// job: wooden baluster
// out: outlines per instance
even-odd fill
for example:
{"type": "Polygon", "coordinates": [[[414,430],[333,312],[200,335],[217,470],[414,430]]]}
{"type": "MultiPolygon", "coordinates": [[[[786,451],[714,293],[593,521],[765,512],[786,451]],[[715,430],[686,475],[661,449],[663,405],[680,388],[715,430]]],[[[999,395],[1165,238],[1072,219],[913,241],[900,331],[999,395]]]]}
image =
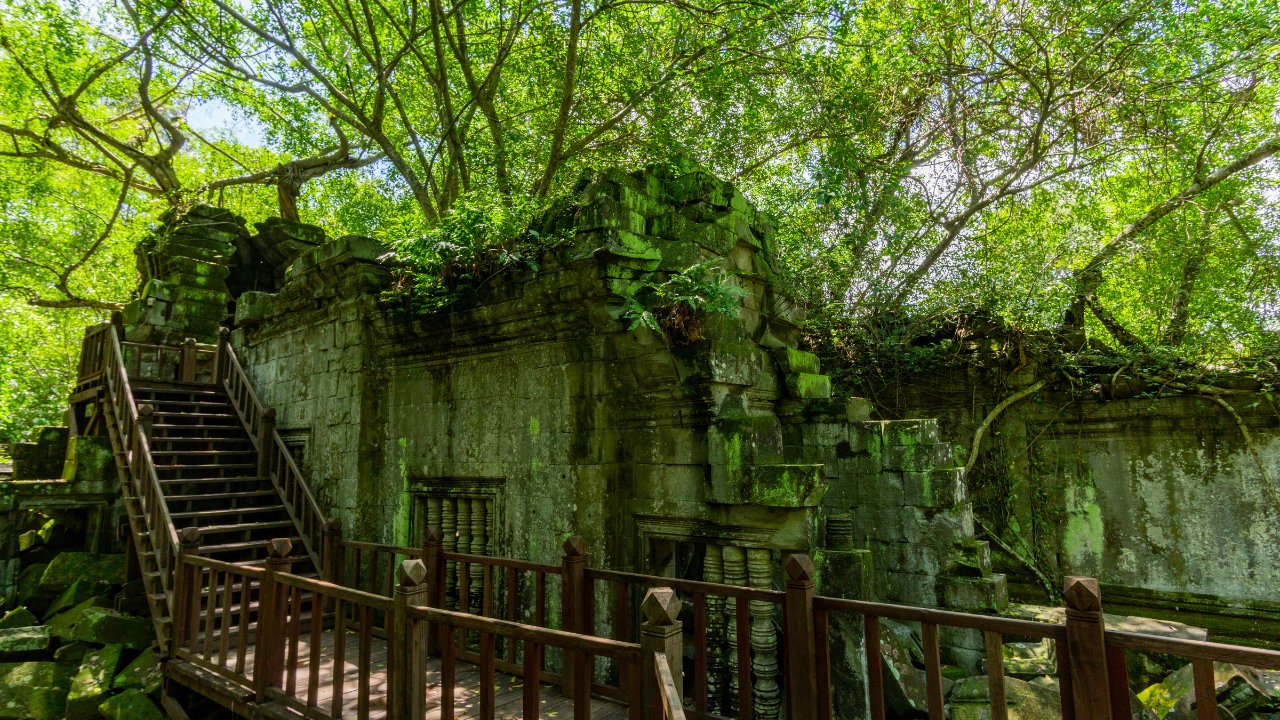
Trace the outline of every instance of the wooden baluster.
{"type": "Polygon", "coordinates": [[[372,662],[373,616],[373,607],[366,605],[360,605],[360,624],[358,657],[357,661],[358,675],[357,718],[368,718],[370,714],[372,662]]]}
{"type": "Polygon", "coordinates": [[[296,696],[299,651],[301,634],[302,596],[301,588],[294,586],[288,596],[287,654],[285,688],[287,696],[296,696]]]}
{"type": "Polygon", "coordinates": [[[677,694],[683,699],[682,646],[682,623],[677,619],[682,604],[673,589],[662,587],[648,590],[641,604],[641,609],[644,619],[640,628],[640,642],[642,657],[641,677],[645,718],[661,718],[665,716],[665,689],[659,685],[657,662],[665,662],[669,665],[677,694]]]}
{"type": "Polygon", "coordinates": [[[1062,709],[1062,720],[1075,720],[1074,707],[1074,689],[1064,627],[1063,635],[1054,639],[1054,652],[1059,684],[1059,698],[1062,709]]]}
{"type": "MultiPolygon", "coordinates": [[[[435,525],[427,528],[423,549],[423,561],[427,572],[426,581],[428,588],[425,604],[429,607],[443,608],[445,603],[446,569],[443,546],[443,531],[441,526],[435,525]]],[[[440,654],[440,636],[433,628],[427,631],[427,652],[431,657],[440,654]]]]}
{"type": "Polygon", "coordinates": [[[1194,658],[1192,661],[1194,692],[1197,720],[1217,720],[1219,716],[1218,711],[1215,677],[1214,678],[1213,660],[1202,658],[1194,658]]]}
{"type": "Polygon", "coordinates": [[[414,559],[401,562],[398,567],[391,627],[387,631],[389,646],[388,680],[389,720],[423,720],[425,709],[427,654],[427,634],[425,624],[409,618],[408,608],[428,605],[429,590],[427,565],[422,561],[414,559]]]}
{"type": "Polygon", "coordinates": [[[524,640],[523,647],[523,714],[524,720],[538,720],[540,716],[540,697],[542,654],[542,645],[530,640],[524,640]]]}
{"type": "MultiPolygon", "coordinates": [[[[472,596],[471,589],[471,563],[463,561],[459,562],[460,587],[459,594],[459,610],[464,613],[471,614],[471,600],[472,596]]],[[[467,633],[463,632],[464,642],[467,633]]]]}
{"type": "Polygon", "coordinates": [[[456,682],[456,659],[454,626],[442,622],[440,634],[441,668],[441,707],[440,720],[454,720],[454,697],[456,682]]]}
{"type": "MultiPolygon", "coordinates": [[[[519,575],[517,569],[509,566],[506,570],[506,609],[505,616],[508,621],[515,622],[520,622],[518,603],[519,603],[518,584],[519,575]]],[[[517,644],[514,638],[508,637],[505,640],[506,657],[507,661],[513,664],[517,662],[517,644]]]]}
{"type": "Polygon", "coordinates": [[[1105,647],[1105,632],[1099,585],[1095,579],[1084,577],[1066,577],[1064,583],[1064,598],[1066,606],[1066,647],[1072,680],[1075,720],[1110,720],[1111,706],[1105,647]]]}
{"type": "Polygon", "coordinates": [[[625,582],[617,582],[615,586],[615,605],[614,610],[615,632],[615,639],[625,642],[631,642],[632,631],[631,626],[630,593],[630,585],[625,582]]]}
{"type": "Polygon", "coordinates": [[[486,563],[482,565],[480,615],[487,617],[493,617],[493,566],[486,563]]]}
{"type": "Polygon", "coordinates": [[[205,607],[203,656],[206,662],[210,661],[213,656],[213,650],[215,646],[216,634],[214,627],[217,614],[217,606],[219,597],[217,580],[220,573],[211,569],[208,573],[208,583],[205,593],[205,607]]]}
{"type": "Polygon", "coordinates": [[[991,712],[991,720],[1008,720],[1008,716],[1003,663],[1003,637],[999,632],[984,631],[984,647],[991,712]]]}
{"type": "Polygon", "coordinates": [[[342,718],[345,687],[346,617],[347,610],[346,605],[340,598],[334,597],[334,616],[333,645],[331,657],[331,718],[342,718]]]}
{"type": "Polygon", "coordinates": [[[706,713],[708,709],[708,644],[707,599],[704,593],[698,592],[693,595],[694,641],[694,657],[695,709],[701,713],[706,713]]]}
{"type": "Polygon", "coordinates": [[[488,632],[479,632],[480,712],[480,720],[495,720],[495,636],[488,632]]]}
{"type": "Polygon", "coordinates": [[[196,373],[196,339],[190,338],[186,338],[181,349],[180,364],[180,375],[179,379],[183,382],[191,383],[195,381],[196,373]]]}
{"type": "MultiPolygon", "coordinates": [[[[567,539],[563,545],[562,570],[562,629],[568,632],[585,633],[584,601],[585,575],[587,558],[584,539],[576,535],[567,539]]],[[[566,649],[563,653],[562,692],[566,697],[573,697],[578,673],[578,665],[586,665],[581,655],[566,649]]]]}
{"type": "Polygon", "coordinates": [[[269,480],[274,449],[273,436],[275,431],[276,413],[275,408],[270,408],[262,412],[258,430],[258,466],[257,471],[259,480],[269,480]]]}
{"type": "Polygon", "coordinates": [[[540,570],[535,572],[535,595],[534,624],[540,627],[547,627],[546,610],[546,573],[540,570]]]}
{"type": "MultiPolygon", "coordinates": [[[[1107,656],[1108,677],[1110,684],[1110,691],[1113,720],[1125,720],[1131,715],[1129,679],[1127,664],[1126,650],[1121,647],[1107,646],[1106,650],[1107,656]]],[[[1213,705],[1216,714],[1216,699],[1213,705]]]]}
{"type": "Polygon", "coordinates": [[[237,653],[234,671],[236,675],[243,675],[245,671],[248,651],[248,642],[250,614],[250,605],[252,598],[251,590],[249,584],[249,579],[246,575],[242,581],[240,592],[240,607],[237,646],[237,653]]]}
{"type": "Polygon", "coordinates": [[[225,327],[220,327],[218,333],[214,355],[211,376],[211,383],[218,386],[222,385],[223,379],[226,374],[226,367],[229,360],[229,353],[230,347],[229,343],[230,329],[225,327]]]}
{"type": "Polygon", "coordinates": [[[343,525],[340,518],[330,518],[325,523],[323,531],[324,541],[322,557],[322,579],[333,584],[344,585],[345,577],[344,567],[345,563],[345,552],[343,536],[343,525]]]}
{"type": "Polygon", "coordinates": [[[945,720],[945,713],[939,652],[939,637],[937,624],[931,623],[921,623],[921,633],[924,656],[926,677],[926,690],[929,720],[945,720]]]}
{"type": "Polygon", "coordinates": [[[260,592],[258,630],[255,643],[254,678],[255,697],[258,703],[266,702],[268,689],[281,687],[284,669],[286,606],[287,597],[286,588],[278,584],[276,577],[278,573],[287,573],[290,567],[291,541],[286,538],[271,539],[268,545],[268,557],[265,563],[260,592]]]}
{"type": "Polygon", "coordinates": [[[792,554],[786,560],[783,567],[786,580],[785,618],[787,665],[788,720],[814,720],[816,716],[814,700],[817,696],[813,607],[813,600],[815,592],[814,565],[807,554],[792,554]]]}
{"type": "Polygon", "coordinates": [[[319,683],[322,658],[324,626],[325,626],[324,616],[327,603],[326,596],[318,592],[312,592],[311,597],[311,614],[312,618],[309,645],[309,663],[307,697],[307,708],[317,708],[319,703],[319,683]]]}
{"type": "Polygon", "coordinates": [[[173,632],[170,642],[170,657],[177,657],[179,649],[184,648],[189,638],[194,638],[194,629],[198,620],[201,589],[201,570],[184,562],[186,557],[199,557],[201,533],[197,528],[189,527],[178,531],[179,545],[178,560],[175,566],[173,632]]]}
{"type": "Polygon", "coordinates": [[[829,619],[828,613],[825,609],[815,608],[814,616],[815,636],[815,668],[817,692],[816,699],[817,720],[832,720],[833,707],[832,678],[830,648],[829,619]]]}
{"type": "Polygon", "coordinates": [[[870,720],[885,720],[886,711],[884,694],[880,628],[879,617],[867,615],[864,618],[864,634],[866,647],[867,679],[870,714],[870,720]]]}
{"type": "Polygon", "coordinates": [[[141,435],[149,441],[153,438],[154,413],[155,409],[153,405],[149,404],[142,404],[138,409],[138,428],[141,435]]]}

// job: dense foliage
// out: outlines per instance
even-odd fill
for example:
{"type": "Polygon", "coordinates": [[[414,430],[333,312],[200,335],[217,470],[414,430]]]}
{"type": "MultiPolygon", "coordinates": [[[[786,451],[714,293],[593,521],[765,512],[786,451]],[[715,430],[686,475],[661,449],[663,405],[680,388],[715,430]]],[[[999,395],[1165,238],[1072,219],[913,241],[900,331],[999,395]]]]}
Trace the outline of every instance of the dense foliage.
{"type": "Polygon", "coordinates": [[[0,9],[0,251],[5,330],[0,365],[0,440],[27,421],[48,417],[73,362],[76,327],[124,302],[132,282],[131,248],[160,209],[201,200],[224,205],[254,220],[273,213],[385,240],[424,271],[406,282],[455,289],[459,280],[534,259],[500,231],[526,226],[528,212],[568,189],[583,169],[694,157],[779,218],[780,271],[809,313],[814,344],[838,352],[894,334],[879,350],[908,353],[913,335],[979,311],[1019,330],[1091,337],[1094,349],[1149,356],[1171,353],[1199,364],[1276,354],[1280,260],[1278,88],[1280,13],[1274,0],[1126,0],[1084,5],[1053,0],[973,3],[816,0],[699,3],[620,0],[190,0],[6,1],[0,9]],[[222,130],[197,118],[222,117],[222,130]]]}

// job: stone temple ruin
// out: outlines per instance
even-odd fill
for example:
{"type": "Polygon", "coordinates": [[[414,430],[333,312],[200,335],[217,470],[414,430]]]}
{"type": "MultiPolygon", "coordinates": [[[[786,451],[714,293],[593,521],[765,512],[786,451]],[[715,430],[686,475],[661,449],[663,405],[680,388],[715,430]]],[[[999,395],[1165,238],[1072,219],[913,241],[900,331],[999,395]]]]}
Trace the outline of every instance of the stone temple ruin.
{"type": "MultiPolygon", "coordinates": [[[[390,312],[381,297],[391,278],[378,243],[362,237],[328,240],[314,227],[272,220],[253,234],[227,212],[197,207],[180,219],[170,217],[140,253],[144,284],[124,315],[126,339],[210,339],[228,303],[235,306],[233,343],[265,404],[277,408],[279,430],[294,445],[321,503],[339,515],[356,536],[409,544],[419,542],[426,525],[440,523],[452,548],[553,562],[569,534],[583,535],[596,562],[606,567],[764,587],[773,587],[780,554],[801,550],[823,559],[829,592],[921,605],[993,611],[1007,603],[1003,576],[991,573],[988,547],[975,539],[963,478],[933,420],[871,421],[865,400],[834,397],[814,355],[798,349],[797,313],[773,284],[772,222],[731,185],[707,174],[656,168],[634,173],[606,171],[587,182],[570,209],[544,221],[570,239],[544,255],[538,270],[514,269],[489,281],[470,300],[431,317],[390,312]],[[708,259],[721,263],[747,291],[735,316],[709,318],[704,341],[673,348],[659,332],[629,329],[619,317],[629,287],[708,259]]],[[[980,656],[981,646],[951,638],[952,656],[980,656]]]]}

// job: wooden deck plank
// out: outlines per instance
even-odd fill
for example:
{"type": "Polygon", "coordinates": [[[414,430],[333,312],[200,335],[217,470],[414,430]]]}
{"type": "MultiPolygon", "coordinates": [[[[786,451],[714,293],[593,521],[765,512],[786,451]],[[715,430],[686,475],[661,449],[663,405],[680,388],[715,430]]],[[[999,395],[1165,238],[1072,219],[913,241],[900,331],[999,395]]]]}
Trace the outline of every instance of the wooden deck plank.
{"type": "MultiPolygon", "coordinates": [[[[372,642],[370,664],[373,672],[369,680],[370,695],[369,720],[383,720],[387,713],[387,646],[385,640],[375,637],[372,642]]],[[[454,695],[455,715],[460,720],[478,718],[480,713],[479,670],[475,665],[459,661],[457,669],[457,682],[454,695]]],[[[342,708],[343,718],[356,718],[359,701],[359,647],[355,632],[348,631],[344,649],[342,708]]],[[[523,680],[508,673],[495,673],[495,717],[505,720],[517,720],[523,717],[523,680]]],[[[315,704],[326,711],[331,705],[333,693],[333,630],[327,629],[322,636],[315,704]]],[[[312,674],[310,632],[305,632],[299,637],[294,699],[305,705],[312,674]]],[[[573,701],[561,696],[557,686],[543,684],[540,693],[541,718],[573,718],[573,701]]],[[[429,660],[426,681],[426,720],[439,720],[441,684],[440,661],[438,657],[429,660]]],[[[615,720],[627,717],[626,706],[598,698],[592,701],[592,720],[615,720]]],[[[234,670],[237,656],[234,646],[225,657],[215,656],[229,672],[234,670]]],[[[251,675],[254,664],[253,649],[251,644],[245,656],[246,673],[251,675]]]]}

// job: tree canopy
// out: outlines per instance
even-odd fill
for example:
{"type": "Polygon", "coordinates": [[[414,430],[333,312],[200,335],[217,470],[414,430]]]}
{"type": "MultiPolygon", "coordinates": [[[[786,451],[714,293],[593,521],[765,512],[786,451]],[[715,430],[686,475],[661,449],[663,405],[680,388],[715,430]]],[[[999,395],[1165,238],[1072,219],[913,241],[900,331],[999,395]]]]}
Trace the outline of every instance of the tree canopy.
{"type": "Polygon", "coordinates": [[[1278,332],[1280,88],[1280,10],[1274,0],[1119,0],[1101,3],[844,0],[117,0],[5,0],[0,10],[0,253],[0,295],[6,327],[0,337],[0,437],[49,414],[70,370],[79,325],[125,301],[134,279],[131,249],[162,209],[209,201],[253,219],[278,215],[394,242],[423,237],[460,209],[515,213],[561,193],[585,170],[691,158],[734,182],[779,221],[780,270],[810,315],[815,343],[833,342],[876,319],[988,313],[1025,328],[1084,333],[1122,351],[1170,350],[1203,363],[1276,354],[1278,332]],[[198,120],[222,116],[224,128],[198,120]]]}

